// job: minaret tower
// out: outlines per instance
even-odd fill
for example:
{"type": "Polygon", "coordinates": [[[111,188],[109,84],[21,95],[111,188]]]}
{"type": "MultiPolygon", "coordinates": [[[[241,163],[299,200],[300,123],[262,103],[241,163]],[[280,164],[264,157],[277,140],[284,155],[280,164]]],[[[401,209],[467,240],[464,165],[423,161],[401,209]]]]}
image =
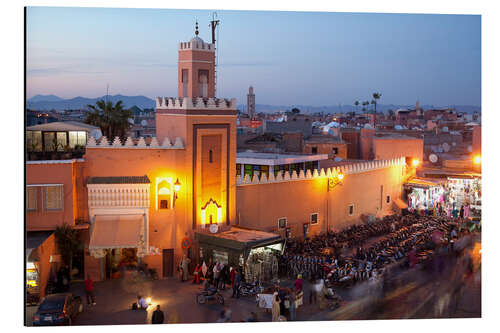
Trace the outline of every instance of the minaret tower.
{"type": "Polygon", "coordinates": [[[198,23],[196,23],[195,35],[190,41],[179,43],[178,54],[178,98],[160,97],[156,98],[156,136],[159,144],[170,141],[175,147],[174,139],[179,136],[186,151],[177,157],[175,163],[183,163],[185,169],[184,182],[188,190],[187,197],[188,205],[186,213],[191,217],[190,222],[193,230],[207,230],[210,224],[217,224],[220,230],[235,221],[236,211],[235,199],[236,163],[236,99],[223,99],[215,98],[215,45],[203,41],[199,36],[198,23]]]}
{"type": "Polygon", "coordinates": [[[195,98],[199,97],[208,98],[215,98],[215,44],[206,43],[199,37],[198,24],[196,21],[195,36],[188,42],[182,42],[179,44],[178,59],[178,93],[179,97],[186,97],[195,98]]]}
{"type": "Polygon", "coordinates": [[[247,95],[247,112],[250,119],[253,119],[255,115],[255,96],[254,91],[252,86],[249,87],[249,92],[247,95]]]}

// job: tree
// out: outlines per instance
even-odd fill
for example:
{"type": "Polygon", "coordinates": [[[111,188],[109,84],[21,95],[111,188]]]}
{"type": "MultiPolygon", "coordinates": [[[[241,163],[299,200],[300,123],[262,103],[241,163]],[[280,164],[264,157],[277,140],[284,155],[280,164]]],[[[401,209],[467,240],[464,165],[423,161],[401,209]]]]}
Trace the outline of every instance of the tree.
{"type": "Polygon", "coordinates": [[[361,110],[366,111],[366,107],[370,104],[369,103],[368,101],[364,101],[362,102],[363,108],[363,109],[361,110]]]}
{"type": "Polygon", "coordinates": [[[354,104],[356,107],[356,113],[358,111],[358,107],[360,103],[357,99],[354,103],[354,104]]]}
{"type": "Polygon", "coordinates": [[[372,104],[374,104],[374,124],[375,126],[376,114],[377,110],[376,112],[377,101],[382,95],[380,93],[375,92],[372,96],[373,96],[372,104]]]}
{"type": "Polygon", "coordinates": [[[300,109],[296,108],[292,108],[291,112],[294,114],[299,114],[300,113],[300,109]]]}
{"type": "Polygon", "coordinates": [[[98,100],[95,105],[87,105],[91,111],[86,113],[85,123],[100,127],[103,135],[112,140],[112,139],[117,136],[124,140],[126,135],[131,125],[128,119],[132,118],[132,113],[129,109],[124,109],[122,100],[118,101],[115,105],[110,101],[98,100]]]}
{"type": "Polygon", "coordinates": [[[393,119],[393,118],[395,114],[393,110],[391,109],[389,109],[388,112],[389,118],[392,119],[393,119]]]}
{"type": "Polygon", "coordinates": [[[77,251],[81,248],[81,243],[79,237],[78,230],[74,229],[69,225],[65,223],[61,226],[56,227],[55,233],[55,237],[56,243],[62,259],[65,264],[69,266],[69,271],[72,272],[72,263],[73,257],[77,251]]]}

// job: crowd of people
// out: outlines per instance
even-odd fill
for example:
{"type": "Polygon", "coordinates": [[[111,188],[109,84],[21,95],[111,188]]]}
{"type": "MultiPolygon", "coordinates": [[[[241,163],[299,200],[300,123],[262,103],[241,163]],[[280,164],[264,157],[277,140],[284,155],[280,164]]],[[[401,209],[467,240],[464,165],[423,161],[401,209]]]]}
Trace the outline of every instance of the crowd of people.
{"type": "Polygon", "coordinates": [[[279,261],[280,274],[289,278],[294,278],[299,275],[309,280],[321,278],[331,285],[351,285],[356,282],[380,276],[387,265],[398,262],[411,267],[431,256],[435,247],[444,243],[451,247],[458,236],[458,229],[460,222],[444,216],[434,216],[412,214],[404,216],[396,215],[387,216],[380,220],[370,223],[355,225],[341,231],[318,235],[306,240],[298,240],[290,241],[287,245],[286,251],[279,261]]]}

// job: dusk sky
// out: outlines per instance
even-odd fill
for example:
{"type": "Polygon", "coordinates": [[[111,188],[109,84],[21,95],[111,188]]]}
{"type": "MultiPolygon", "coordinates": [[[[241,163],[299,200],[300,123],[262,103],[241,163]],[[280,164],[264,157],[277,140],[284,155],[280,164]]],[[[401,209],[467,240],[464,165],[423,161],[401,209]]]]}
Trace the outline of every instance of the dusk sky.
{"type": "MultiPolygon", "coordinates": [[[[250,85],[254,86],[257,104],[289,105],[296,104],[319,106],[324,105],[352,104],[356,100],[369,100],[372,92],[381,92],[381,104],[414,104],[417,99],[422,103],[438,106],[457,105],[481,105],[481,17],[469,15],[365,14],[337,13],[230,11],[217,11],[221,24],[219,32],[217,97],[236,98],[240,104],[246,103],[246,94],[250,85]]],[[[209,22],[213,11],[153,9],[119,9],[32,7],[27,9],[27,98],[39,94],[54,94],[64,98],[103,96],[106,92],[106,83],[110,86],[110,94],[157,96],[177,96],[177,48],[180,41],[189,41],[194,35],[194,22],[198,19],[201,38],[210,42],[209,22]]]]}

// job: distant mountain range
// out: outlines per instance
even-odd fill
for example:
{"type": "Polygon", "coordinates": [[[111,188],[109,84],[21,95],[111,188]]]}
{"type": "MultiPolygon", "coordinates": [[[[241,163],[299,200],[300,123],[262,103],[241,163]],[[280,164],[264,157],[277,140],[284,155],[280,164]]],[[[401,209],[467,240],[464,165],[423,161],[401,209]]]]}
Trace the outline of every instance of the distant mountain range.
{"type": "MultiPolygon", "coordinates": [[[[87,105],[91,104],[91,105],[95,104],[98,100],[106,99],[106,96],[103,96],[95,98],[77,97],[69,99],[64,99],[54,95],[35,95],[27,100],[27,108],[35,110],[49,110],[56,109],[54,110],[83,109],[87,109],[87,105]]],[[[107,99],[115,103],[120,100],[122,100],[125,108],[130,108],[135,105],[142,109],[147,108],[154,108],[155,104],[154,100],[144,96],[108,95],[107,99]]]]}
{"type": "MultiPolygon", "coordinates": [[[[95,104],[98,100],[107,98],[103,96],[95,98],[77,97],[69,99],[64,99],[54,95],[35,95],[27,100],[27,108],[35,110],[51,110],[86,109],[88,104],[95,104]]],[[[320,106],[298,105],[278,105],[256,104],[256,112],[271,113],[276,112],[281,110],[285,111],[294,108],[300,109],[302,113],[314,113],[319,112],[330,113],[349,112],[356,111],[361,112],[361,105],[357,108],[353,105],[338,105],[320,106]]],[[[106,97],[115,103],[119,100],[122,100],[126,108],[130,108],[135,105],[142,109],[155,107],[155,101],[145,96],[136,96],[110,95],[106,97]]],[[[377,104],[377,112],[386,112],[391,108],[394,112],[398,109],[413,109],[416,105],[377,104]]],[[[475,111],[481,111],[481,106],[465,105],[451,105],[447,107],[454,107],[457,111],[471,113],[475,111]]],[[[422,109],[442,108],[447,106],[422,105],[422,109]]],[[[242,104],[238,106],[239,110],[246,112],[246,105],[242,104]]]]}

